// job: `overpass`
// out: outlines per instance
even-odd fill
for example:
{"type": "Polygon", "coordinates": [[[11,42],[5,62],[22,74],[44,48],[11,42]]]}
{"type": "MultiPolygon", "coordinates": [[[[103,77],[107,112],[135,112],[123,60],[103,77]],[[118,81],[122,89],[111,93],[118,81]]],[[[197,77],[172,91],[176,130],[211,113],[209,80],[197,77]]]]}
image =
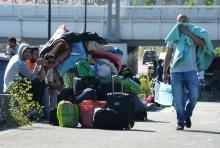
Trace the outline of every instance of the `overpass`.
{"type": "MultiPolygon", "coordinates": [[[[164,45],[163,40],[175,23],[176,16],[180,13],[186,14],[190,17],[190,21],[198,25],[207,29],[215,46],[220,46],[220,6],[127,6],[120,6],[119,27],[119,31],[114,33],[120,37],[116,42],[124,42],[131,46],[148,45],[164,45]]],[[[20,38],[34,44],[41,44],[46,42],[48,33],[48,5],[0,5],[0,42],[5,42],[7,38],[12,36],[20,38]]],[[[60,24],[66,24],[71,31],[80,32],[84,30],[84,21],[85,17],[83,5],[54,5],[51,12],[52,34],[60,24]]],[[[104,38],[108,38],[108,5],[87,5],[87,31],[96,32],[104,38]]],[[[115,7],[113,4],[113,15],[115,7]]]]}

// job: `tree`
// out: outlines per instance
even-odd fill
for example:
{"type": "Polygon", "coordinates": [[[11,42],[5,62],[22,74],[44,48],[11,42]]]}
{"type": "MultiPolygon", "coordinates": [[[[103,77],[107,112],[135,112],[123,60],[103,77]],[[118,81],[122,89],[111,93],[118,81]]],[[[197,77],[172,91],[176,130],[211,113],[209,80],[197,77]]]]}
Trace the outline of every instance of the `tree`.
{"type": "Polygon", "coordinates": [[[175,5],[176,4],[176,0],[164,0],[167,6],[168,5],[175,5]]]}
{"type": "MultiPolygon", "coordinates": [[[[202,0],[202,4],[205,5],[216,5],[216,0],[202,0]]],[[[195,5],[196,1],[197,0],[185,0],[184,4],[187,5],[195,5]]]]}
{"type": "Polygon", "coordinates": [[[203,4],[206,5],[216,5],[216,0],[203,0],[203,4]]]}
{"type": "Polygon", "coordinates": [[[156,2],[156,0],[144,0],[144,4],[147,5],[154,5],[156,2]]]}
{"type": "Polygon", "coordinates": [[[186,0],[184,3],[184,5],[188,5],[192,6],[195,5],[196,1],[197,0],[186,0]]]}

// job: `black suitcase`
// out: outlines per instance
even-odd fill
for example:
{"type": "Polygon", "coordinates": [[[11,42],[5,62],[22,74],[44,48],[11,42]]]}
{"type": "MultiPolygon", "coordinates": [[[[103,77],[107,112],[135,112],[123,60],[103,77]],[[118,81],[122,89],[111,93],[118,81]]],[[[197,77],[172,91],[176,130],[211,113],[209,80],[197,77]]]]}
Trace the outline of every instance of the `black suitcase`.
{"type": "Polygon", "coordinates": [[[135,121],[143,121],[147,120],[147,106],[140,100],[138,96],[134,95],[132,95],[132,96],[134,100],[134,108],[135,116],[134,114],[135,118],[135,121]]]}
{"type": "Polygon", "coordinates": [[[134,100],[130,94],[124,93],[123,92],[123,83],[122,81],[123,77],[114,75],[113,77],[112,75],[112,93],[108,93],[107,96],[107,104],[109,108],[114,110],[118,112],[121,119],[122,119],[121,121],[122,129],[127,129],[127,130],[133,127],[134,125],[134,100]],[[114,92],[114,84],[116,80],[120,82],[121,84],[121,92],[114,92]]]}
{"type": "Polygon", "coordinates": [[[112,109],[107,108],[103,109],[97,109],[99,110],[94,112],[93,125],[94,128],[101,129],[118,130],[122,129],[123,127],[121,120],[121,119],[118,112],[112,109]]]}

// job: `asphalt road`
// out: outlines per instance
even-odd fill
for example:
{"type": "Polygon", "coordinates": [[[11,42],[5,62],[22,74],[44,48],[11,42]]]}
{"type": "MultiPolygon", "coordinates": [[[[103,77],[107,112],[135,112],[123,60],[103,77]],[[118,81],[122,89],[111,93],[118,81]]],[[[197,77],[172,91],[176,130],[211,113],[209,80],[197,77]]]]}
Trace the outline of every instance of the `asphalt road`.
{"type": "Polygon", "coordinates": [[[163,147],[170,148],[220,148],[220,103],[211,103],[199,102],[195,110],[192,120],[192,127],[183,131],[175,131],[176,125],[175,112],[149,112],[148,117],[149,121],[143,122],[136,122],[134,128],[128,131],[124,130],[108,130],[90,129],[57,127],[51,126],[45,122],[34,124],[33,127],[25,127],[0,131],[0,148],[165,148],[163,147]]]}

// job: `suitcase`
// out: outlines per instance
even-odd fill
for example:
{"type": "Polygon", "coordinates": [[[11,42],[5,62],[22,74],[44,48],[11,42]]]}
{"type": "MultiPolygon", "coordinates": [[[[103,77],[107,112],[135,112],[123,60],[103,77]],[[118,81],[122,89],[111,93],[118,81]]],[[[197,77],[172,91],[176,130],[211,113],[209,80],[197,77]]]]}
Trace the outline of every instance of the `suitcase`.
{"type": "Polygon", "coordinates": [[[103,129],[116,130],[120,130],[123,126],[119,124],[124,123],[120,121],[122,120],[121,119],[118,112],[112,109],[106,108],[102,109],[100,108],[96,108],[94,113],[93,122],[93,127],[99,129],[103,129]]]}
{"type": "Polygon", "coordinates": [[[134,100],[134,108],[135,116],[134,114],[135,118],[135,121],[143,121],[147,120],[147,106],[142,102],[138,96],[134,95],[132,95],[132,96],[134,100]]]}
{"type": "Polygon", "coordinates": [[[107,104],[109,108],[114,110],[118,112],[121,119],[122,119],[121,121],[122,123],[118,126],[123,125],[119,128],[123,129],[127,129],[128,130],[134,126],[134,100],[130,94],[124,93],[123,92],[123,81],[122,83],[123,77],[114,75],[112,77],[112,93],[108,93],[107,96],[107,104]],[[121,92],[114,92],[115,81],[118,80],[121,84],[121,92]]]}

